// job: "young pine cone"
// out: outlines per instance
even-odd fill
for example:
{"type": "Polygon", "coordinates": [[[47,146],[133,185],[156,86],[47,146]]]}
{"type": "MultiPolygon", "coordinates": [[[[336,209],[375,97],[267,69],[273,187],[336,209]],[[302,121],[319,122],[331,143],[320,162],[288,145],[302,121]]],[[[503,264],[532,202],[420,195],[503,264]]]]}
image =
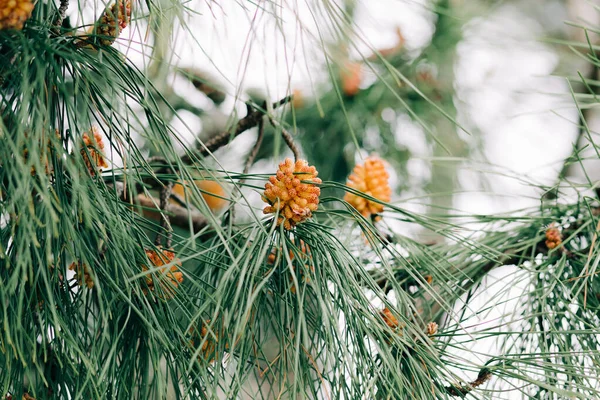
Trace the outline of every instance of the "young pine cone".
{"type": "Polygon", "coordinates": [[[279,165],[279,169],[275,176],[270,177],[269,181],[265,186],[265,190],[262,199],[270,205],[263,209],[264,214],[278,213],[277,222],[278,226],[283,223],[285,229],[290,230],[298,223],[302,222],[312,216],[312,212],[316,210],[319,202],[320,188],[314,185],[322,183],[321,179],[317,178],[318,173],[314,166],[309,166],[307,162],[303,160],[299,160],[295,162],[288,158],[279,165]]]}
{"type": "MultiPolygon", "coordinates": [[[[365,160],[364,165],[360,164],[355,166],[353,172],[348,179],[347,186],[386,203],[391,200],[391,189],[388,181],[389,175],[385,169],[385,164],[380,158],[370,157],[365,160]]],[[[364,216],[368,217],[372,214],[378,214],[382,212],[384,207],[383,205],[349,192],[344,196],[344,200],[349,203],[364,216]]]]}
{"type": "MultiPolygon", "coordinates": [[[[207,321],[201,322],[201,326],[199,331],[192,326],[189,331],[191,338],[189,342],[190,348],[194,349],[201,343],[200,353],[198,357],[199,362],[202,358],[210,363],[220,358],[218,351],[219,342],[222,342],[226,340],[225,333],[221,327],[220,331],[213,331],[209,332],[210,320],[205,320],[207,321]]],[[[224,346],[225,350],[229,349],[229,343],[225,342],[224,346]]],[[[213,326],[213,329],[218,327],[213,326]]]]}
{"type": "Polygon", "coordinates": [[[438,324],[435,322],[432,322],[428,323],[426,328],[427,334],[428,336],[432,336],[436,334],[438,330],[438,324]]]}
{"type": "Polygon", "coordinates": [[[380,315],[383,320],[387,326],[394,330],[400,328],[400,324],[397,318],[393,314],[386,306],[384,309],[380,311],[380,315]]]}
{"type": "Polygon", "coordinates": [[[546,243],[547,248],[551,250],[561,245],[562,243],[562,235],[558,228],[553,224],[547,229],[545,234],[546,238],[545,245],[546,243]]]}
{"type": "Polygon", "coordinates": [[[21,30],[23,27],[26,20],[29,19],[34,8],[34,3],[30,0],[0,0],[0,30],[10,29],[21,30]]]}
{"type": "Polygon", "coordinates": [[[80,151],[83,157],[88,170],[93,177],[96,173],[96,170],[100,171],[108,166],[103,154],[104,144],[99,130],[93,125],[89,133],[85,133],[82,135],[83,145],[80,151]]]}
{"type": "Polygon", "coordinates": [[[113,5],[107,8],[92,28],[90,33],[96,36],[96,41],[105,46],[110,46],[119,36],[122,31],[129,23],[131,19],[131,0],[117,0],[113,5]]]}
{"type": "Polygon", "coordinates": [[[351,97],[357,94],[360,90],[360,85],[363,79],[363,75],[362,66],[360,63],[352,62],[347,62],[342,68],[340,72],[341,82],[341,86],[343,93],[347,96],[351,97]]]}
{"type": "MultiPolygon", "coordinates": [[[[168,250],[159,248],[159,252],[152,249],[145,249],[146,255],[152,264],[152,268],[159,267],[153,280],[152,274],[148,274],[145,278],[146,284],[151,291],[155,292],[155,281],[160,282],[160,288],[166,299],[174,297],[176,288],[183,282],[183,274],[179,271],[178,266],[181,266],[181,262],[175,259],[175,252],[168,250]],[[165,265],[174,263],[169,267],[165,266],[165,265]]],[[[142,270],[147,272],[150,268],[144,265],[143,264],[142,270]]]]}

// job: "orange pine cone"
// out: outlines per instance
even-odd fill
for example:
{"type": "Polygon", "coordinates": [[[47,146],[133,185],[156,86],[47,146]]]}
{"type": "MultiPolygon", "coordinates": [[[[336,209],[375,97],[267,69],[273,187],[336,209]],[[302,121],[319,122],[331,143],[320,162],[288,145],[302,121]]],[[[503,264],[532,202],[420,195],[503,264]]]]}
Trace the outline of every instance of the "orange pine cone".
{"type": "Polygon", "coordinates": [[[342,90],[345,95],[349,96],[353,96],[357,94],[360,89],[360,85],[362,81],[362,66],[360,63],[352,62],[347,62],[342,68],[340,73],[342,90]]]}
{"type": "Polygon", "coordinates": [[[546,240],[545,243],[548,249],[553,249],[561,245],[562,243],[562,235],[559,229],[553,224],[545,231],[546,240]]]}
{"type": "Polygon", "coordinates": [[[314,185],[322,183],[321,179],[317,178],[318,173],[314,166],[309,166],[305,160],[299,160],[294,163],[289,157],[284,162],[280,163],[279,168],[275,176],[270,177],[269,182],[265,184],[265,189],[262,199],[270,205],[263,209],[264,214],[278,213],[277,225],[283,224],[285,229],[290,230],[298,223],[300,223],[311,217],[313,212],[318,208],[320,188],[314,185]]]}
{"type": "Polygon", "coordinates": [[[296,109],[301,109],[304,105],[304,97],[302,91],[298,89],[294,89],[293,92],[292,102],[292,106],[296,109]]]}
{"type": "Polygon", "coordinates": [[[0,30],[11,29],[20,30],[23,28],[24,24],[31,16],[35,4],[30,0],[0,0],[0,30]]]}
{"type": "MultiPolygon", "coordinates": [[[[220,340],[225,340],[223,329],[219,332],[213,332],[213,334],[209,333],[207,326],[209,326],[211,321],[207,320],[202,322],[201,323],[200,333],[192,326],[189,331],[190,338],[189,344],[191,348],[195,348],[197,344],[202,343],[199,359],[201,357],[209,363],[211,363],[219,358],[217,354],[217,347],[220,340]]],[[[226,342],[224,348],[229,349],[229,343],[226,342]]]]}
{"type": "MultiPolygon", "coordinates": [[[[195,180],[194,183],[200,190],[203,198],[210,209],[214,212],[220,211],[222,209],[227,205],[228,201],[225,199],[226,193],[222,185],[217,182],[209,180],[195,180]]],[[[179,196],[182,200],[186,201],[185,187],[180,183],[176,183],[173,187],[173,193],[179,196]]]]}
{"type": "Polygon", "coordinates": [[[96,173],[96,170],[100,171],[108,166],[103,154],[104,144],[100,133],[97,127],[91,126],[90,133],[86,132],[82,134],[83,145],[80,151],[83,157],[88,170],[93,177],[96,173]]]}
{"type": "Polygon", "coordinates": [[[380,315],[383,320],[387,326],[394,330],[400,327],[400,324],[398,320],[386,306],[384,309],[380,311],[380,315]]]}
{"type": "Polygon", "coordinates": [[[427,334],[428,336],[432,336],[436,334],[438,330],[438,324],[435,322],[432,322],[428,323],[426,328],[427,334]]]}
{"type": "MultiPolygon", "coordinates": [[[[385,165],[383,161],[377,158],[371,157],[366,159],[364,165],[356,165],[346,185],[365,194],[384,202],[389,202],[391,199],[391,189],[388,181],[389,175],[385,169],[385,165]]],[[[349,203],[364,216],[368,217],[372,214],[379,214],[385,209],[383,205],[367,199],[352,193],[346,193],[343,199],[349,203]]]]}
{"type": "MultiPolygon", "coordinates": [[[[162,250],[159,246],[160,253],[152,249],[145,249],[146,255],[152,264],[152,267],[163,267],[158,269],[158,276],[153,279],[151,274],[146,275],[145,280],[150,291],[155,291],[155,280],[166,280],[166,282],[161,282],[160,285],[162,291],[167,299],[171,298],[175,295],[174,291],[183,281],[183,274],[179,271],[178,266],[181,266],[181,262],[175,258],[174,252],[166,249],[162,250]],[[173,263],[170,267],[162,266],[173,263]]],[[[150,269],[146,266],[142,264],[142,270],[147,271],[150,269]]]]}

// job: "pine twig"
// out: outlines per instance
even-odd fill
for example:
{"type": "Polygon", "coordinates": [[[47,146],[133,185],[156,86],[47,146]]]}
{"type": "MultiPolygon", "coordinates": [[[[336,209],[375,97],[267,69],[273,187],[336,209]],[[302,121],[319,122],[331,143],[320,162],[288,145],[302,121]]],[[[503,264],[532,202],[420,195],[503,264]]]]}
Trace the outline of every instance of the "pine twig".
{"type": "Polygon", "coordinates": [[[294,160],[297,161],[299,158],[299,150],[294,141],[291,134],[280,124],[273,119],[274,118],[269,117],[271,124],[275,127],[280,129],[284,140],[289,149],[291,150],[294,156],[294,160]]]}
{"type": "MultiPolygon", "coordinates": [[[[190,222],[195,233],[197,233],[208,225],[208,221],[201,213],[197,212],[191,211],[183,207],[177,206],[169,203],[163,211],[170,214],[170,224],[184,228],[188,228],[190,226],[190,222]]],[[[156,206],[156,199],[140,194],[134,198],[134,204],[159,212],[161,208],[156,206]]]]}
{"type": "MultiPolygon", "coordinates": [[[[247,174],[257,155],[264,138],[264,118],[261,118],[258,127],[258,135],[255,143],[247,158],[243,171],[243,175],[247,174]]],[[[235,217],[235,200],[231,205],[228,211],[228,214],[224,220],[224,224],[226,224],[230,221],[233,221],[235,217]]],[[[236,186],[236,188],[242,197],[241,186],[247,180],[244,176],[236,186]]]]}
{"type": "MultiPolygon", "coordinates": [[[[262,117],[258,125],[258,135],[250,153],[247,158],[244,167],[243,174],[246,175],[250,169],[255,160],[265,135],[265,125],[264,120],[262,117]]],[[[235,218],[235,205],[236,201],[232,201],[226,216],[222,223],[227,226],[231,220],[232,222],[235,218]]],[[[246,181],[246,177],[240,179],[237,185],[235,186],[240,196],[242,196],[242,191],[241,187],[246,181]]]]}
{"type": "MultiPolygon", "coordinates": [[[[248,173],[250,168],[254,161],[262,144],[264,136],[264,122],[262,118],[258,126],[258,135],[255,144],[252,149],[247,158],[243,171],[244,175],[248,173]]],[[[241,182],[245,181],[244,178],[241,182]]]]}
{"type": "MultiPolygon", "coordinates": [[[[173,204],[166,204],[163,213],[169,213],[169,221],[172,226],[178,226],[184,228],[190,228],[190,222],[194,233],[198,233],[208,225],[208,220],[199,212],[180,206],[173,204]]],[[[120,182],[116,182],[115,188],[120,199],[125,202],[143,207],[154,213],[160,213],[161,211],[156,199],[139,193],[135,198],[131,198],[123,189],[123,184],[120,182]]]]}
{"type": "MultiPolygon", "coordinates": [[[[246,116],[239,120],[233,132],[229,131],[222,132],[205,143],[201,144],[201,148],[194,154],[197,156],[206,156],[227,144],[231,139],[252,128],[258,126],[264,114],[267,105],[265,101],[261,107],[252,109],[252,106],[248,105],[248,112],[246,116]]],[[[291,99],[290,95],[272,104],[273,108],[276,108],[288,103],[291,99]]],[[[184,163],[191,163],[193,158],[189,155],[187,155],[181,158],[184,163]]]]}
{"type": "MultiPolygon", "coordinates": [[[[166,237],[166,242],[165,244],[166,248],[170,248],[172,240],[172,229],[170,225],[169,217],[168,213],[165,212],[168,205],[168,203],[172,190],[173,186],[173,182],[169,180],[163,187],[160,192],[160,198],[161,220],[160,225],[166,237]]],[[[161,245],[161,236],[163,232],[159,232],[156,237],[155,242],[157,246],[161,245]]]]}
{"type": "MultiPolygon", "coordinates": [[[[162,235],[166,236],[166,242],[165,244],[166,248],[170,248],[172,240],[172,229],[170,225],[169,215],[165,212],[170,198],[172,194],[173,184],[171,180],[164,182],[159,179],[161,185],[160,190],[159,205],[161,212],[161,216],[160,225],[163,232],[157,233],[155,240],[155,245],[160,247],[162,240],[162,235]]],[[[154,156],[147,160],[148,164],[155,162],[161,162],[167,165],[167,161],[161,156],[154,156]]],[[[168,166],[163,169],[162,173],[171,175],[174,171],[168,166]]]]}
{"type": "Polygon", "coordinates": [[[66,11],[68,8],[69,4],[69,0],[60,0],[60,5],[57,11],[57,17],[54,23],[55,28],[59,28],[62,24],[65,17],[66,11]]]}
{"type": "Polygon", "coordinates": [[[490,379],[492,375],[491,371],[487,368],[483,367],[480,371],[478,375],[477,379],[465,385],[456,386],[452,386],[444,387],[449,395],[457,397],[463,397],[476,388],[482,385],[490,379]]]}

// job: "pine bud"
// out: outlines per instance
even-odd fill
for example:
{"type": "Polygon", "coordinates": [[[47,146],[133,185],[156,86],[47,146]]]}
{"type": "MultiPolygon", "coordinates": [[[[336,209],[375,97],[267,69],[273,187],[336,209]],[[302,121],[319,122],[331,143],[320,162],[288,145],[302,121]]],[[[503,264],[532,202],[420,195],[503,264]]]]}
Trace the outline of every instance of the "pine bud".
{"type": "Polygon", "coordinates": [[[427,329],[426,327],[427,334],[428,336],[432,336],[436,334],[438,330],[438,324],[435,322],[431,322],[427,324],[427,329]]]}
{"type": "Polygon", "coordinates": [[[387,326],[394,330],[398,329],[400,326],[400,324],[398,320],[386,306],[384,309],[380,311],[380,315],[383,320],[387,326]]]}
{"type": "MultiPolygon", "coordinates": [[[[189,331],[191,338],[189,342],[190,347],[194,349],[199,343],[202,343],[200,354],[198,359],[202,358],[211,364],[217,357],[217,347],[220,340],[224,340],[223,328],[220,332],[209,332],[208,326],[210,325],[211,320],[207,320],[201,323],[201,327],[199,332],[192,326],[189,331]]],[[[225,349],[229,349],[229,344],[225,342],[225,349]]]]}
{"type": "Polygon", "coordinates": [[[103,14],[96,22],[92,28],[90,33],[95,36],[97,41],[102,45],[109,46],[118,38],[123,29],[128,25],[131,19],[131,0],[118,0],[111,6],[106,8],[103,14]]]}
{"type": "Polygon", "coordinates": [[[545,243],[548,249],[553,249],[561,245],[562,243],[562,235],[559,229],[553,224],[545,231],[546,240],[545,243]]]}
{"type": "Polygon", "coordinates": [[[89,134],[87,131],[82,135],[83,145],[80,151],[83,157],[88,170],[93,177],[96,173],[96,170],[100,171],[108,166],[103,154],[104,144],[100,133],[97,127],[92,126],[89,134]]]}
{"type": "Polygon", "coordinates": [[[94,286],[94,282],[90,274],[90,270],[88,266],[79,262],[73,262],[68,269],[76,272],[77,281],[80,286],[86,285],[91,290],[94,286]]]}
{"type": "MultiPolygon", "coordinates": [[[[150,261],[153,269],[159,266],[157,273],[159,274],[153,279],[151,274],[146,275],[145,281],[150,291],[155,291],[155,279],[159,281],[161,290],[167,300],[175,296],[174,290],[183,282],[183,274],[179,271],[178,266],[181,266],[181,262],[175,258],[174,252],[166,249],[162,250],[159,246],[159,252],[152,249],[145,249],[146,255],[150,261]],[[170,267],[164,266],[164,265],[174,263],[170,267]]],[[[150,269],[146,266],[142,264],[142,270],[147,271],[150,269]]],[[[147,293],[145,289],[143,293],[147,293]]]]}
{"type": "MultiPolygon", "coordinates": [[[[385,169],[385,164],[380,158],[370,157],[365,160],[364,165],[356,165],[348,180],[347,185],[352,188],[372,197],[388,203],[391,199],[391,189],[388,181],[389,175],[385,169]]],[[[353,193],[346,193],[343,199],[349,203],[364,216],[368,217],[372,214],[378,214],[382,212],[384,207],[383,205],[366,199],[353,193]]]]}
{"type": "Polygon", "coordinates": [[[341,79],[341,84],[343,93],[348,96],[353,96],[357,94],[360,89],[360,85],[362,81],[362,64],[353,62],[347,62],[342,68],[340,73],[341,79]]]}
{"type": "Polygon", "coordinates": [[[320,188],[314,185],[322,183],[321,179],[317,178],[318,173],[314,166],[309,166],[307,162],[303,160],[299,160],[294,163],[291,159],[287,158],[284,162],[280,163],[279,168],[275,176],[270,177],[269,181],[265,186],[265,190],[262,199],[270,205],[263,209],[264,214],[278,213],[277,225],[283,224],[285,229],[290,230],[298,223],[300,223],[312,216],[312,212],[316,210],[319,202],[320,188]]]}
{"type": "Polygon", "coordinates": [[[26,20],[29,19],[34,8],[34,3],[30,0],[0,0],[0,30],[10,29],[21,30],[26,20]]]}

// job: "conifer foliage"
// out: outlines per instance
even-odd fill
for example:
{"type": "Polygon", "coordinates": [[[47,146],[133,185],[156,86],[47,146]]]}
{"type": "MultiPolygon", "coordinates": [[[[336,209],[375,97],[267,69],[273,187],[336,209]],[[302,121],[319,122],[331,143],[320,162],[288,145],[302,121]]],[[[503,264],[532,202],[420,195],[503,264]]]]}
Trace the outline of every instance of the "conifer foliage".
{"type": "MultiPolygon", "coordinates": [[[[165,49],[176,18],[191,12],[187,5],[171,2],[118,0],[89,7],[88,2],[0,0],[0,387],[0,399],[192,399],[225,398],[422,399],[479,398],[595,398],[600,398],[600,279],[596,279],[599,247],[600,205],[581,188],[576,202],[542,201],[540,207],[513,215],[455,215],[432,197],[434,208],[417,214],[393,199],[405,188],[410,151],[395,145],[394,124],[382,114],[402,110],[416,123],[422,123],[428,144],[437,151],[461,141],[456,133],[440,139],[434,127],[458,129],[452,83],[453,56],[465,22],[478,14],[471,8],[445,0],[430,2],[436,28],[430,43],[417,56],[408,52],[399,29],[397,45],[355,60],[351,55],[354,3],[308,2],[315,15],[326,15],[333,33],[323,45],[330,81],[316,87],[313,96],[298,90],[283,99],[258,99],[247,93],[245,114],[217,132],[201,132],[191,145],[174,127],[183,110],[207,120],[217,119],[217,109],[240,98],[194,69],[171,66],[165,49]],[[136,64],[127,49],[126,29],[147,31],[150,65],[136,64]],[[175,75],[188,80],[211,103],[202,110],[166,86],[175,75]],[[227,145],[252,131],[257,137],[243,153],[243,169],[230,171],[220,163],[234,148],[227,145]],[[479,300],[489,275],[512,265],[507,284],[489,301],[479,300]],[[469,321],[500,308],[509,316],[479,329],[469,321]],[[436,233],[433,244],[397,229],[398,225],[436,233]],[[271,170],[254,172],[259,160],[271,170]],[[72,26],[73,16],[82,17],[82,26],[72,26]],[[506,312],[505,301],[516,305],[506,312]]],[[[277,20],[280,7],[293,7],[287,2],[261,2],[244,5],[277,20]]],[[[594,47],[590,41],[586,61],[600,68],[594,47]]],[[[596,94],[582,93],[573,96],[595,106],[596,94]]],[[[581,77],[588,92],[599,83],[581,77]]],[[[437,179],[446,191],[449,179],[437,179]]],[[[550,192],[561,193],[561,180],[550,192]]],[[[431,174],[452,174],[433,168],[431,174]]]]}

